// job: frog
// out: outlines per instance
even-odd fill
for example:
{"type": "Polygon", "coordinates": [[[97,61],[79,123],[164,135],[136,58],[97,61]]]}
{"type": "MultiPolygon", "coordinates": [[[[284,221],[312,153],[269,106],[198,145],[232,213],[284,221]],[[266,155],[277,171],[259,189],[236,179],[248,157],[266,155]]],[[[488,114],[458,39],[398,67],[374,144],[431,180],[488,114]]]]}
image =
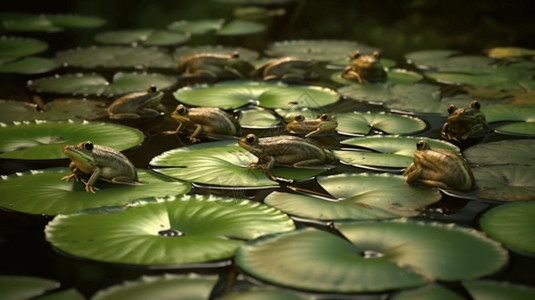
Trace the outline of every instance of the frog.
{"type": "Polygon", "coordinates": [[[179,104],[171,114],[171,117],[176,120],[179,124],[176,130],[164,132],[164,134],[177,134],[184,128],[192,128],[194,129],[193,133],[189,136],[189,140],[193,143],[200,141],[197,137],[201,132],[226,135],[235,136],[237,132],[237,128],[236,123],[233,117],[225,111],[218,108],[208,107],[194,107],[188,108],[182,104],[179,104]]]}
{"type": "Polygon", "coordinates": [[[350,61],[349,65],[344,68],[340,77],[361,83],[365,83],[384,82],[387,78],[387,74],[383,66],[380,61],[380,53],[377,51],[375,51],[370,54],[362,54],[358,51],[355,51],[350,57],[350,61]]]}
{"type": "Polygon", "coordinates": [[[87,174],[91,177],[86,181],[82,180],[85,184],[85,191],[93,193],[99,189],[94,186],[97,180],[102,180],[120,184],[137,185],[143,185],[144,183],[138,180],[137,172],[133,164],[126,156],[116,149],[102,145],[93,144],[91,141],[83,141],[75,145],[63,145],[62,152],[72,160],[69,166],[72,173],[61,179],[68,181],[73,178],[78,182],[80,179],[80,175],[87,174]]]}
{"type": "Polygon", "coordinates": [[[462,141],[468,139],[469,136],[491,130],[487,122],[484,114],[480,110],[481,105],[477,100],[473,100],[466,108],[458,108],[453,104],[448,107],[449,116],[443,125],[440,134],[444,140],[453,142],[462,143],[462,141]]]}
{"type": "Polygon", "coordinates": [[[318,75],[315,70],[316,62],[312,60],[303,59],[295,57],[288,56],[271,60],[258,67],[253,73],[253,77],[265,80],[305,80],[318,78],[318,75]]]}
{"type": "Polygon", "coordinates": [[[468,164],[462,156],[448,149],[436,148],[431,149],[428,143],[424,140],[419,140],[416,145],[416,149],[414,155],[413,162],[404,170],[403,175],[406,176],[406,183],[411,184],[414,182],[418,182],[428,186],[451,190],[455,190],[463,192],[469,191],[474,187],[475,181],[474,176],[468,164]]]}
{"type": "Polygon", "coordinates": [[[177,71],[184,76],[206,76],[214,78],[225,77],[245,78],[249,77],[254,68],[250,63],[241,59],[238,52],[234,52],[231,54],[225,54],[206,52],[199,53],[196,53],[185,56],[180,59],[177,66],[177,71]]]}
{"type": "Polygon", "coordinates": [[[291,135],[283,135],[259,138],[255,134],[251,133],[238,139],[238,145],[247,150],[258,158],[257,162],[252,162],[247,166],[250,168],[262,168],[265,174],[270,178],[274,180],[278,179],[270,170],[276,165],[285,165],[295,167],[309,167],[316,166],[333,161],[334,159],[332,152],[305,138],[291,135]]]}
{"type": "Polygon", "coordinates": [[[165,94],[154,85],[150,85],[144,92],[136,92],[130,93],[116,99],[107,109],[108,114],[111,119],[136,119],[144,117],[155,117],[161,115],[162,112],[165,111],[165,107],[160,103],[164,95],[165,94]]]}
{"type": "Polygon", "coordinates": [[[290,122],[288,122],[285,128],[287,132],[294,133],[306,133],[305,138],[334,130],[338,125],[337,121],[328,114],[324,113],[315,118],[307,118],[303,115],[300,114],[293,116],[290,122]]]}

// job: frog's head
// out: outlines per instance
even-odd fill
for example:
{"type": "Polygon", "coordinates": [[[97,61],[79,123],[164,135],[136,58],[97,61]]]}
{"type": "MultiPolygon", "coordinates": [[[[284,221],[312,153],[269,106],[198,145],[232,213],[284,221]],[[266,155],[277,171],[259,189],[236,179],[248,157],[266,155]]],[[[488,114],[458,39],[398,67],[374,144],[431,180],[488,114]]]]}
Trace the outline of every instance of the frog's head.
{"type": "Polygon", "coordinates": [[[256,155],[261,155],[262,151],[261,147],[259,145],[259,138],[254,134],[249,134],[239,139],[238,142],[239,145],[252,153],[256,155]]]}
{"type": "Polygon", "coordinates": [[[70,158],[79,168],[83,169],[84,167],[91,168],[95,163],[95,159],[93,154],[94,144],[90,141],[84,141],[74,145],[67,145],[63,146],[62,150],[64,154],[70,158]]]}

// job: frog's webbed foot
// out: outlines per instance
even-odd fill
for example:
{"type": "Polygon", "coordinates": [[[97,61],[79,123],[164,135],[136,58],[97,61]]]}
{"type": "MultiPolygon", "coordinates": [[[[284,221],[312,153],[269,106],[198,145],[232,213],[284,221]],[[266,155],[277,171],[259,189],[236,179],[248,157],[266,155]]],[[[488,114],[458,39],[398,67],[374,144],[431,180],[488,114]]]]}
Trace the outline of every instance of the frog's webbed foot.
{"type": "Polygon", "coordinates": [[[61,180],[70,181],[71,178],[74,178],[77,183],[79,180],[79,178],[77,174],[76,173],[72,173],[70,174],[65,176],[61,178],[61,180]]]}

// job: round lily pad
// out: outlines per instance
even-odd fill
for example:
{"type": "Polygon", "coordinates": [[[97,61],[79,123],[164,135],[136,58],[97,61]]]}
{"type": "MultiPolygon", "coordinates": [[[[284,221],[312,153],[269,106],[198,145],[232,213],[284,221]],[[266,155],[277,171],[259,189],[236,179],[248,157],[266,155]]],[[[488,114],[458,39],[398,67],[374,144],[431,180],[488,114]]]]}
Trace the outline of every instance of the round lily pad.
{"type": "Polygon", "coordinates": [[[281,120],[276,116],[268,110],[262,109],[248,109],[240,111],[239,120],[240,126],[244,128],[251,128],[266,129],[275,127],[280,126],[281,120]]]}
{"type": "Polygon", "coordinates": [[[535,240],[532,235],[535,231],[535,202],[529,201],[527,202],[519,202],[509,203],[497,206],[484,213],[479,220],[480,227],[488,236],[504,244],[513,248],[535,253],[535,240]]]}
{"type": "Polygon", "coordinates": [[[292,56],[307,59],[313,59],[317,61],[328,61],[346,58],[357,50],[362,53],[371,53],[380,50],[354,41],[336,40],[289,40],[289,41],[274,42],[265,52],[267,55],[275,57],[292,56]]]}
{"type": "MultiPolygon", "coordinates": [[[[386,81],[390,84],[412,84],[417,82],[423,79],[423,75],[415,72],[402,69],[385,69],[387,75],[387,79],[386,81]]],[[[341,83],[346,85],[355,84],[355,81],[341,77],[341,71],[339,72],[334,72],[330,78],[335,82],[341,83]]]]}
{"type": "Polygon", "coordinates": [[[39,296],[45,293],[46,291],[58,288],[60,286],[59,282],[53,280],[35,277],[21,276],[0,275],[0,297],[5,300],[28,299],[39,296]]]}
{"type": "Polygon", "coordinates": [[[304,300],[308,299],[310,300],[315,299],[304,294],[300,294],[285,290],[270,288],[263,288],[255,287],[248,290],[233,291],[218,299],[225,300],[249,300],[253,299],[258,300],[271,300],[275,299],[282,300],[304,300]]]}
{"type": "Polygon", "coordinates": [[[506,67],[488,67],[484,70],[477,68],[470,70],[463,69],[456,72],[451,71],[447,72],[439,72],[429,71],[425,72],[425,76],[429,77],[438,81],[439,82],[449,84],[466,84],[481,87],[491,87],[501,89],[518,89],[535,88],[535,81],[532,77],[533,71],[522,68],[506,67]]]}
{"type": "Polygon", "coordinates": [[[498,126],[494,130],[499,133],[526,135],[535,135],[535,105],[521,105],[503,104],[501,105],[495,105],[484,107],[481,109],[485,116],[488,122],[507,121],[524,121],[520,122],[498,126]]]}
{"type": "Polygon", "coordinates": [[[471,164],[481,166],[505,165],[534,166],[535,154],[535,143],[529,139],[521,139],[517,140],[505,140],[487,143],[478,144],[467,149],[462,153],[471,164]]]}
{"type": "Polygon", "coordinates": [[[89,208],[104,206],[122,205],[138,198],[147,197],[161,197],[183,193],[187,193],[191,189],[189,184],[171,179],[142,169],[137,169],[139,180],[147,184],[136,186],[117,184],[101,181],[96,182],[95,187],[100,189],[93,194],[85,191],[85,185],[81,182],[60,180],[65,176],[71,173],[68,168],[55,168],[49,169],[19,173],[3,177],[0,181],[0,191],[3,196],[0,200],[0,206],[7,209],[24,213],[49,215],[66,214],[75,212],[89,208]]]}
{"type": "Polygon", "coordinates": [[[339,95],[334,91],[330,89],[316,86],[300,85],[289,85],[281,83],[272,83],[248,81],[230,81],[211,85],[199,85],[191,87],[187,86],[179,89],[173,93],[174,97],[179,101],[188,105],[218,107],[224,109],[228,109],[237,108],[252,103],[258,103],[258,105],[268,108],[320,107],[334,103],[339,100],[339,95]]]}
{"type": "Polygon", "coordinates": [[[417,141],[423,139],[428,143],[431,148],[442,148],[450,150],[460,155],[460,149],[452,144],[444,141],[422,137],[381,136],[371,136],[367,137],[362,137],[352,138],[341,141],[342,144],[354,146],[374,151],[360,151],[338,150],[334,151],[335,156],[342,162],[348,164],[361,167],[405,168],[412,163],[417,141]]]}
{"type": "Polygon", "coordinates": [[[214,53],[223,54],[227,55],[236,52],[239,54],[240,59],[247,61],[251,61],[257,59],[259,55],[256,51],[247,48],[239,47],[232,47],[219,45],[215,46],[205,45],[207,46],[198,46],[192,47],[188,46],[184,46],[176,48],[174,54],[175,60],[178,62],[180,58],[188,55],[199,53],[214,53]]]}
{"type": "Polygon", "coordinates": [[[421,69],[432,69],[437,68],[436,61],[443,61],[455,54],[459,54],[460,52],[452,50],[442,49],[437,50],[425,50],[412,52],[405,55],[407,62],[412,64],[416,66],[421,69]]]}
{"type": "Polygon", "coordinates": [[[46,17],[56,25],[65,27],[74,28],[92,28],[99,27],[105,24],[106,20],[99,17],[73,14],[46,14],[46,17]]]}
{"type": "Polygon", "coordinates": [[[165,274],[160,276],[142,276],[140,279],[132,281],[126,281],[120,284],[109,287],[99,291],[91,298],[95,300],[132,299],[150,298],[157,299],[209,299],[211,293],[217,282],[217,276],[198,276],[194,274],[184,275],[165,274]]]}
{"type": "Polygon", "coordinates": [[[475,55],[461,55],[459,52],[451,50],[426,50],[422,51],[418,51],[407,54],[405,57],[409,62],[423,69],[433,69],[443,71],[453,71],[488,68],[494,61],[493,59],[488,57],[475,55]]]}
{"type": "Polygon", "coordinates": [[[503,299],[518,300],[533,299],[535,296],[535,288],[532,286],[528,286],[506,282],[500,282],[488,280],[479,280],[477,281],[463,281],[462,284],[474,300],[498,300],[503,299]]]}
{"type": "Polygon", "coordinates": [[[108,207],[67,215],[57,215],[45,228],[46,238],[52,245],[62,251],[81,258],[116,263],[149,265],[154,266],[201,263],[232,258],[237,247],[247,240],[270,233],[293,230],[295,226],[289,217],[274,208],[250,200],[209,195],[183,195],[164,199],[140,201],[122,207],[108,207]]]}
{"type": "Polygon", "coordinates": [[[27,56],[39,53],[45,51],[48,47],[48,43],[35,39],[25,38],[5,36],[0,36],[0,59],[4,60],[7,58],[15,58],[27,56]]]}
{"type": "Polygon", "coordinates": [[[26,57],[19,60],[12,61],[0,65],[0,73],[7,73],[30,74],[36,74],[48,72],[55,69],[59,67],[59,64],[53,60],[37,57],[26,57]]]}
{"type": "MultiPolygon", "coordinates": [[[[156,172],[179,179],[204,184],[223,186],[250,187],[264,187],[277,185],[277,183],[269,179],[261,169],[248,168],[249,164],[257,161],[257,157],[241,147],[237,145],[237,141],[220,141],[198,144],[179,148],[167,151],[155,157],[150,161],[150,165],[156,172]]],[[[272,170],[275,175],[285,178],[300,180],[312,177],[324,171],[320,169],[313,169],[282,167],[276,167],[272,170]]]]}
{"type": "Polygon", "coordinates": [[[244,20],[236,19],[228,22],[223,25],[216,33],[218,35],[227,36],[244,35],[255,34],[263,32],[266,30],[266,25],[256,22],[244,20]]]}
{"type": "Polygon", "coordinates": [[[454,292],[438,284],[432,283],[424,286],[413,289],[403,290],[396,293],[392,295],[389,299],[394,300],[425,300],[429,299],[440,300],[465,300],[467,299],[454,292]]]}
{"type": "Polygon", "coordinates": [[[108,44],[124,44],[122,45],[140,44],[150,46],[165,46],[181,44],[189,40],[189,36],[181,33],[162,30],[144,29],[138,30],[125,30],[105,32],[100,34],[95,37],[95,40],[101,43],[108,44]]]}
{"type": "Polygon", "coordinates": [[[426,123],[422,119],[405,115],[385,113],[385,112],[374,113],[370,112],[363,113],[363,112],[354,111],[349,113],[337,114],[335,119],[338,121],[338,125],[337,129],[339,133],[346,134],[360,134],[364,135],[369,134],[371,130],[382,132],[388,134],[412,134],[424,130],[426,127],[426,123]]]}
{"type": "Polygon", "coordinates": [[[62,51],[56,53],[56,61],[68,66],[86,68],[176,68],[176,61],[170,55],[161,49],[153,47],[138,47],[116,46],[95,46],[86,48],[79,48],[62,51]]]}
{"type": "Polygon", "coordinates": [[[14,15],[4,20],[3,25],[7,30],[20,31],[34,31],[55,32],[64,30],[66,28],[93,28],[101,26],[105,24],[107,20],[97,17],[72,14],[27,14],[23,13],[14,15]]]}
{"type": "Polygon", "coordinates": [[[40,120],[56,121],[61,120],[75,120],[80,121],[87,120],[91,120],[107,116],[106,107],[108,106],[101,101],[81,99],[57,99],[47,103],[42,110],[37,110],[37,105],[26,102],[10,100],[0,100],[0,122],[6,122],[40,120]]]}
{"type": "Polygon", "coordinates": [[[305,195],[279,192],[273,192],[264,199],[265,203],[273,206],[291,215],[305,218],[323,220],[342,220],[346,219],[361,220],[392,218],[403,216],[416,216],[427,206],[441,200],[441,193],[435,189],[425,189],[407,185],[403,176],[387,174],[341,174],[329,176],[318,176],[318,183],[336,198],[322,198],[305,195]]]}
{"type": "Polygon", "coordinates": [[[168,25],[167,29],[174,31],[179,31],[184,33],[195,34],[193,35],[203,34],[221,29],[226,20],[223,19],[204,19],[200,20],[184,20],[176,21],[168,25]]]}
{"type": "Polygon", "coordinates": [[[487,51],[488,56],[495,58],[513,58],[535,56],[535,50],[525,48],[517,47],[493,47],[487,51]]]}
{"type": "Polygon", "coordinates": [[[127,73],[119,72],[113,75],[112,82],[108,82],[103,76],[96,74],[68,74],[59,76],[47,77],[28,81],[27,86],[32,90],[38,92],[59,93],[63,94],[84,95],[98,95],[113,96],[126,93],[138,91],[154,84],[159,90],[163,90],[176,84],[177,79],[171,76],[152,73],[127,73]]]}
{"type": "Polygon", "coordinates": [[[451,281],[477,278],[497,271],[508,262],[508,253],[498,243],[486,238],[477,231],[456,226],[435,223],[411,222],[402,220],[387,222],[364,222],[344,224],[336,224],[336,228],[345,236],[347,240],[326,232],[310,228],[291,232],[268,235],[249,242],[241,246],[236,253],[235,260],[239,268],[258,279],[282,286],[318,292],[353,293],[386,291],[393,289],[413,287],[437,280],[451,281]]]}
{"type": "Polygon", "coordinates": [[[94,144],[105,145],[121,151],[135,146],[141,143],[144,139],[143,133],[137,129],[117,124],[97,122],[53,122],[37,121],[35,122],[26,122],[0,126],[0,134],[2,138],[0,141],[0,158],[21,159],[53,159],[66,158],[62,151],[63,146],[69,144],[73,145],[85,140],[91,140],[94,144]]]}
{"type": "Polygon", "coordinates": [[[494,200],[505,201],[535,200],[535,166],[502,165],[500,166],[491,166],[472,168],[472,171],[476,180],[476,186],[478,187],[477,194],[479,198],[494,200]]]}

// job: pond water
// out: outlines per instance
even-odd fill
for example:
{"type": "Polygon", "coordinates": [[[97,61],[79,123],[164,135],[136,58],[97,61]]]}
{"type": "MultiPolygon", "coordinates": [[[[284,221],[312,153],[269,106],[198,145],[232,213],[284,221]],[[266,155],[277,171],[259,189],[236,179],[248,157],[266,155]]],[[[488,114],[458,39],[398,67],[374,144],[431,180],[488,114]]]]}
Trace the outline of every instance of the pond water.
{"type": "MultiPolygon", "coordinates": [[[[485,50],[502,45],[535,49],[534,22],[525,7],[526,1],[514,1],[507,4],[499,3],[453,1],[445,6],[426,1],[414,1],[400,6],[398,1],[388,1],[380,5],[367,1],[197,1],[167,1],[148,4],[142,1],[73,1],[58,8],[42,2],[27,8],[18,3],[5,4],[2,13],[10,11],[38,14],[76,14],[99,17],[106,21],[105,25],[85,28],[73,26],[57,32],[10,29],[5,22],[2,35],[38,39],[47,43],[47,49],[36,55],[52,59],[61,51],[78,48],[101,47],[106,44],[95,40],[98,35],[106,32],[146,29],[164,30],[174,22],[183,20],[246,19],[266,26],[264,30],[247,34],[192,34],[187,41],[178,43],[143,45],[143,38],[134,43],[136,47],[158,48],[171,53],[182,47],[216,46],[239,47],[254,51],[261,59],[278,50],[272,47],[274,42],[327,40],[332,42],[332,48],[313,44],[307,51],[297,48],[304,56],[339,51],[337,41],[361,42],[363,49],[380,49],[383,58],[394,62],[395,68],[423,74],[423,70],[405,60],[406,54],[421,50],[452,49],[462,54],[486,57],[485,50]],[[452,23],[449,16],[455,16],[459,20],[452,23]]],[[[236,291],[266,285],[265,281],[240,270],[231,259],[212,262],[161,267],[108,263],[79,258],[52,247],[45,237],[44,229],[54,217],[37,214],[26,214],[3,207],[0,211],[0,253],[3,259],[0,275],[18,275],[54,279],[61,283],[61,289],[75,288],[87,299],[100,290],[127,280],[135,280],[145,275],[182,274],[219,275],[219,281],[212,295],[219,296],[231,290],[236,291]]],[[[165,117],[119,120],[109,119],[101,106],[101,115],[91,120],[123,125],[139,129],[146,137],[141,144],[123,152],[137,168],[149,169],[153,159],[164,152],[190,145],[187,133],[164,135],[160,132],[176,129],[177,123],[168,115],[177,107],[174,91],[199,83],[215,84],[227,80],[199,78],[190,79],[180,76],[162,60],[147,61],[147,56],[139,57],[146,65],[134,67],[127,62],[112,67],[101,65],[89,67],[74,66],[60,67],[44,72],[1,72],[0,100],[12,100],[40,105],[62,98],[86,98],[108,105],[116,95],[83,95],[72,92],[41,91],[29,88],[28,83],[56,74],[97,73],[110,82],[117,72],[147,71],[162,74],[178,80],[164,91],[165,117]]],[[[479,220],[487,210],[509,202],[441,191],[441,199],[409,219],[417,221],[436,221],[481,230],[479,220]]],[[[446,112],[410,111],[381,97],[362,102],[353,89],[336,102],[316,108],[321,112],[339,115],[352,112],[407,112],[425,122],[426,128],[410,135],[439,139],[441,128],[447,117],[446,112]]],[[[262,203],[272,191],[284,192],[305,191],[328,196],[327,188],[314,178],[294,183],[281,182],[280,187],[256,188],[238,188],[205,184],[193,184],[190,194],[226,196],[247,199],[262,203]]],[[[481,278],[534,287],[535,257],[533,253],[506,247],[510,259],[505,266],[481,278]]],[[[479,97],[484,105],[496,100],[498,92],[506,93],[516,89],[493,88],[469,89],[470,84],[448,84],[435,82],[430,75],[420,81],[440,89],[439,95],[479,97]]],[[[12,175],[17,172],[54,167],[68,167],[68,159],[20,159],[0,158],[0,175],[12,175]]],[[[329,88],[335,91],[350,84],[334,80],[333,73],[341,71],[348,60],[341,56],[342,64],[330,59],[321,63],[320,79],[297,82],[329,88]]],[[[320,175],[378,173],[401,174],[402,169],[393,167],[354,166],[347,163],[336,163],[320,175]]],[[[395,292],[388,289],[374,292],[348,293],[304,291],[319,298],[384,299],[395,292]]],[[[510,140],[533,139],[533,134],[491,134],[477,136],[460,145],[461,152],[479,144],[510,140]]],[[[295,216],[293,220],[298,229],[315,228],[341,237],[340,232],[332,222],[295,216]]],[[[327,149],[337,150],[348,146],[339,143],[353,136],[336,133],[313,138],[327,149]]],[[[284,129],[279,126],[262,128],[242,128],[240,135],[254,133],[259,136],[270,136],[282,133],[284,129]]],[[[439,280],[441,285],[467,298],[471,297],[459,280],[439,280]]],[[[520,100],[506,102],[533,106],[533,84],[521,90],[520,100]]],[[[225,140],[229,137],[201,136],[200,144],[225,140]]],[[[421,95],[416,91],[414,98],[434,97],[437,93],[421,95]]],[[[535,68],[527,66],[530,81],[534,78],[535,68]]],[[[238,117],[242,108],[226,110],[238,117]]],[[[380,127],[369,133],[387,135],[380,127]]],[[[526,196],[528,201],[535,200],[532,190],[526,196]]],[[[276,284],[267,284],[275,289],[287,289],[276,284]]],[[[375,256],[383,255],[366,249],[375,256]]],[[[404,98],[395,93],[392,98],[404,98]]],[[[367,89],[358,93],[372,93],[367,89]]],[[[526,189],[534,189],[528,182],[526,189]]],[[[6,20],[14,17],[4,14],[6,20]]],[[[367,134],[354,134],[360,138],[367,134]]],[[[276,117],[275,109],[269,108],[276,117]]],[[[26,192],[21,185],[20,193],[26,192]]]]}

